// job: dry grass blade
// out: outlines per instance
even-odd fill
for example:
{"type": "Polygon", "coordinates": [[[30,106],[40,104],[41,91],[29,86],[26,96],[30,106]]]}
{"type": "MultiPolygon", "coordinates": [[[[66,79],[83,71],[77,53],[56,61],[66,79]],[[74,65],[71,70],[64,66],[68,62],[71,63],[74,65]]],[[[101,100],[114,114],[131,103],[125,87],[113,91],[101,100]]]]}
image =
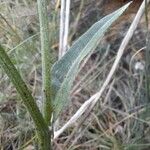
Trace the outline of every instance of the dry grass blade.
{"type": "Polygon", "coordinates": [[[68,39],[69,25],[70,9],[70,0],[61,0],[61,5],[60,20],[60,34],[59,49],[59,58],[61,58],[65,53],[67,49],[68,43],[68,39]]]}

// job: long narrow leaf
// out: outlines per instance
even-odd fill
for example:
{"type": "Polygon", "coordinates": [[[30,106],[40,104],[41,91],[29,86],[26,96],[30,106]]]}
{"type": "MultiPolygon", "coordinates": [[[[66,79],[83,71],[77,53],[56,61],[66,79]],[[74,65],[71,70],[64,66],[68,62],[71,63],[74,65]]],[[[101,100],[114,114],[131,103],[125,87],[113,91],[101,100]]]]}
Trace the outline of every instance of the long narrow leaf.
{"type": "Polygon", "coordinates": [[[81,62],[90,52],[96,48],[102,38],[104,34],[111,25],[125,10],[129,5],[131,3],[129,3],[127,4],[121,8],[97,22],[84,34],[76,41],[64,56],[60,60],[55,63],[52,69],[52,74],[53,84],[57,93],[56,94],[55,102],[54,106],[55,114],[54,113],[55,120],[64,106],[67,105],[68,101],[69,93],[71,89],[73,82],[78,72],[79,66],[81,62]]]}
{"type": "Polygon", "coordinates": [[[9,57],[1,45],[0,46],[0,65],[7,75],[13,84],[20,96],[24,103],[32,118],[35,124],[37,135],[38,133],[39,143],[42,145],[47,145],[50,136],[49,133],[49,129],[38,107],[33,97],[32,96],[31,91],[30,91],[25,83],[22,78],[15,66],[13,64],[9,57]]]}

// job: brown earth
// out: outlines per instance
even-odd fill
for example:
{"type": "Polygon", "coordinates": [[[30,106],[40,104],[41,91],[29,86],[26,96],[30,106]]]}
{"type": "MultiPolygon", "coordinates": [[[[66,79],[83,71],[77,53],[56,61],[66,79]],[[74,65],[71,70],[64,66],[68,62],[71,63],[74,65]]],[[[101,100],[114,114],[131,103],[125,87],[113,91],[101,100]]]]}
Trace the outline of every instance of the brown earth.
{"type": "MultiPolygon", "coordinates": [[[[132,1],[130,0],[104,0],[103,4],[105,5],[103,5],[105,14],[111,13],[113,11],[117,9],[126,4],[126,3],[132,1]]],[[[136,12],[142,1],[143,0],[133,0],[132,4],[130,6],[126,12],[125,16],[126,15],[129,15],[131,13],[136,13],[136,12]]]]}

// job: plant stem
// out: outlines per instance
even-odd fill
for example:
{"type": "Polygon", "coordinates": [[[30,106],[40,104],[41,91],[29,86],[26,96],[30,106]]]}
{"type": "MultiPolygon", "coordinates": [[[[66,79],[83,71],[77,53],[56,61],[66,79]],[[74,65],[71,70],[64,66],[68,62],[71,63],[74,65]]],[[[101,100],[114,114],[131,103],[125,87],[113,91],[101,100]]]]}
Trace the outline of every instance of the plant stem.
{"type": "Polygon", "coordinates": [[[11,81],[14,85],[16,89],[28,110],[34,122],[36,128],[36,132],[38,137],[39,143],[39,147],[40,145],[41,150],[49,150],[50,148],[50,140],[51,142],[50,136],[50,132],[48,126],[45,121],[34,99],[31,94],[31,92],[28,88],[25,83],[22,79],[19,73],[13,64],[3,48],[0,45],[0,64],[2,68],[3,68],[5,72],[8,76],[11,81]]]}
{"type": "Polygon", "coordinates": [[[50,50],[49,29],[48,17],[47,8],[47,0],[37,0],[38,4],[38,9],[40,25],[40,30],[41,46],[42,64],[42,82],[43,100],[43,104],[44,106],[43,111],[45,120],[48,125],[52,125],[50,124],[52,112],[51,96],[52,98],[51,80],[51,71],[52,59],[50,50]]]}

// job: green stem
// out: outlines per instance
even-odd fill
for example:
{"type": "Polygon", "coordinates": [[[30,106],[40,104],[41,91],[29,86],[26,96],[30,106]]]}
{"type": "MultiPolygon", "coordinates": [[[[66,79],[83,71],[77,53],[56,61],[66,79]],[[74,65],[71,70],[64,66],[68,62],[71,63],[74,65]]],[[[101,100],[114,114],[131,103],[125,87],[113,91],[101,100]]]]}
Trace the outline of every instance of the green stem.
{"type": "Polygon", "coordinates": [[[50,47],[49,32],[50,34],[49,29],[48,17],[47,8],[47,0],[37,0],[38,4],[38,11],[40,24],[40,28],[41,46],[42,64],[42,82],[43,100],[44,107],[43,111],[45,120],[48,125],[52,125],[50,124],[52,112],[52,104],[51,99],[52,95],[51,82],[51,75],[52,55],[51,57],[52,52],[50,52],[50,47]]]}
{"type": "Polygon", "coordinates": [[[1,66],[4,70],[8,76],[11,81],[14,85],[16,89],[28,110],[35,124],[37,136],[38,136],[39,144],[41,148],[41,150],[49,150],[50,148],[50,141],[51,141],[50,137],[50,132],[48,127],[37,105],[34,99],[31,94],[31,92],[28,88],[25,83],[22,79],[19,73],[13,64],[3,48],[0,45],[0,64],[1,66]]]}

